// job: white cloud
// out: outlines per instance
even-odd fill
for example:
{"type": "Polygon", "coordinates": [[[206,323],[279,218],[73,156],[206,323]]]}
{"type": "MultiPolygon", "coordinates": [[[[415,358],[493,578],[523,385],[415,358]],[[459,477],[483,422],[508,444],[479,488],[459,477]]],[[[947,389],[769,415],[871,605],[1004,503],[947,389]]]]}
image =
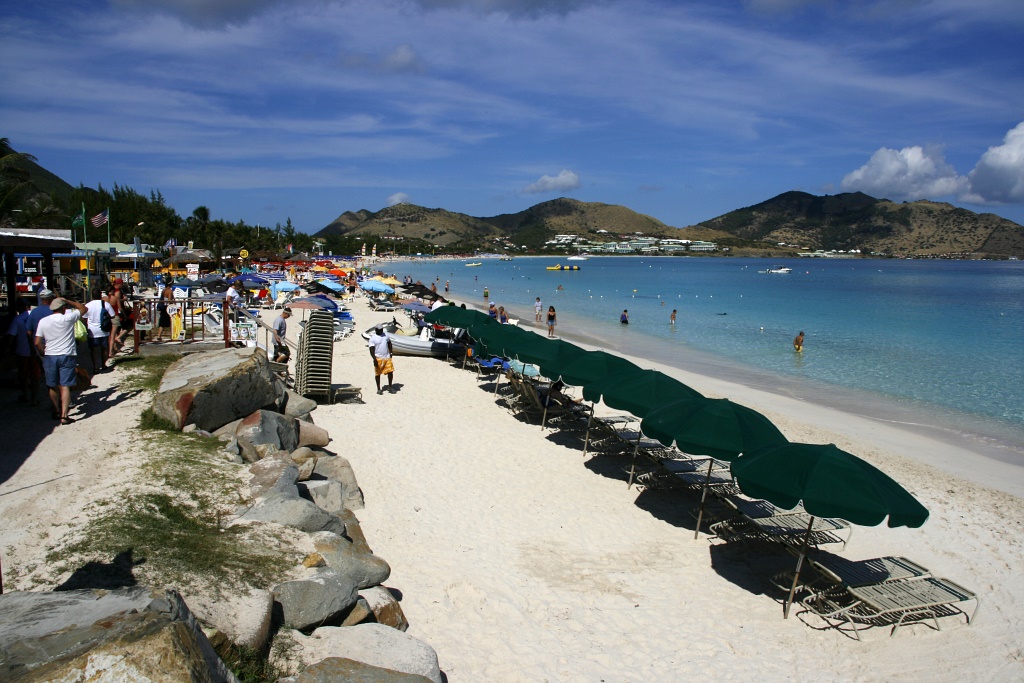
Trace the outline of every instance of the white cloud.
{"type": "Polygon", "coordinates": [[[953,167],[947,163],[940,148],[913,146],[897,150],[883,147],[876,151],[866,164],[843,178],[841,188],[845,191],[860,191],[875,197],[910,199],[933,198],[960,194],[967,188],[967,178],[958,175],[953,167]]]}
{"type": "Polygon", "coordinates": [[[579,177],[575,172],[564,169],[556,176],[544,175],[540,179],[524,188],[523,192],[529,194],[535,194],[553,192],[561,192],[573,190],[580,187],[580,182],[579,177]]]}
{"type": "Polygon", "coordinates": [[[410,203],[411,197],[407,194],[403,192],[398,192],[387,197],[386,202],[387,206],[393,206],[405,203],[410,203]]]}
{"type": "Polygon", "coordinates": [[[1024,121],[1006,134],[1002,145],[990,147],[982,156],[973,170],[968,175],[970,189],[963,197],[964,201],[983,203],[1014,203],[1024,201],[1024,121]]]}

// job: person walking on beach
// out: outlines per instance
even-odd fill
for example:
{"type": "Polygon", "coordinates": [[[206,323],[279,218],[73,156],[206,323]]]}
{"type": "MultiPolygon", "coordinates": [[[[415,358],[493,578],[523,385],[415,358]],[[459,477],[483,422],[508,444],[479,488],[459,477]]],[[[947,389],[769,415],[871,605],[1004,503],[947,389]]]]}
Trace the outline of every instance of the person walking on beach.
{"type": "Polygon", "coordinates": [[[74,329],[75,325],[86,311],[86,307],[79,303],[56,297],[50,304],[51,314],[40,321],[36,330],[35,345],[39,354],[43,359],[44,377],[52,404],[52,415],[63,425],[71,424],[72,420],[68,415],[70,404],[70,390],[77,382],[77,353],[74,329]]]}
{"type": "Polygon", "coordinates": [[[285,306],[280,315],[273,324],[273,334],[274,352],[273,361],[280,363],[287,363],[290,358],[290,351],[286,342],[287,320],[291,317],[292,311],[290,307],[285,306]]]}
{"type": "Polygon", "coordinates": [[[550,338],[553,338],[557,320],[556,319],[556,312],[554,306],[549,306],[547,314],[547,322],[548,332],[547,336],[550,338]]]}
{"type": "Polygon", "coordinates": [[[113,328],[114,309],[97,288],[93,293],[92,299],[86,306],[86,314],[88,333],[88,345],[93,368],[93,375],[102,372],[106,367],[109,349],[109,335],[113,328]]]}
{"type": "Polygon", "coordinates": [[[374,361],[375,371],[375,379],[378,396],[383,394],[380,377],[386,374],[388,381],[388,392],[393,394],[393,375],[394,371],[392,359],[393,350],[391,341],[387,336],[382,325],[378,325],[369,339],[368,344],[371,357],[374,361]]]}
{"type": "Polygon", "coordinates": [[[804,341],[804,332],[800,331],[793,341],[793,345],[796,352],[802,352],[803,345],[804,341]]]}
{"type": "Polygon", "coordinates": [[[628,314],[628,310],[624,309],[620,316],[620,323],[623,324],[629,324],[628,314]]]}
{"type": "Polygon", "coordinates": [[[676,321],[677,312],[674,308],[670,315],[670,325],[675,325],[676,321]]]}
{"type": "Polygon", "coordinates": [[[497,322],[504,324],[508,324],[508,316],[503,306],[498,308],[497,318],[497,322]]]}
{"type": "Polygon", "coordinates": [[[534,306],[535,314],[535,322],[542,322],[542,303],[540,297],[536,297],[534,306]]]}
{"type": "Polygon", "coordinates": [[[170,334],[171,321],[167,306],[173,304],[173,289],[169,284],[165,284],[160,293],[158,306],[157,307],[158,313],[157,330],[155,342],[163,342],[163,331],[166,326],[167,329],[170,334]]]}
{"type": "Polygon", "coordinates": [[[18,384],[21,390],[20,400],[27,403],[30,399],[30,394],[34,401],[38,379],[33,377],[30,370],[33,360],[31,350],[32,345],[27,330],[27,323],[29,315],[27,301],[19,298],[14,301],[16,314],[9,327],[6,335],[11,337],[11,347],[16,359],[18,378],[18,384]]]}

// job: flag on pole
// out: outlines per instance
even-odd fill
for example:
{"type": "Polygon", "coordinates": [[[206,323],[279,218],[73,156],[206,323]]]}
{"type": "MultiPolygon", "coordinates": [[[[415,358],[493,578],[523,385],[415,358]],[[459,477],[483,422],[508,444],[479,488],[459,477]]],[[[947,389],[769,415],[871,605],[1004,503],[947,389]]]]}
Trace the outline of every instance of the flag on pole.
{"type": "Polygon", "coordinates": [[[171,249],[177,246],[176,238],[171,237],[165,244],[164,247],[166,249],[171,249]]]}
{"type": "Polygon", "coordinates": [[[288,250],[289,254],[293,253],[293,243],[289,243],[288,246],[288,250]]]}
{"type": "Polygon", "coordinates": [[[72,223],[72,227],[85,227],[85,218],[84,207],[83,210],[76,215],[73,219],[72,223]]]}
{"type": "Polygon", "coordinates": [[[94,227],[100,227],[108,222],[108,217],[109,209],[103,211],[95,216],[91,218],[91,222],[94,227]]]}

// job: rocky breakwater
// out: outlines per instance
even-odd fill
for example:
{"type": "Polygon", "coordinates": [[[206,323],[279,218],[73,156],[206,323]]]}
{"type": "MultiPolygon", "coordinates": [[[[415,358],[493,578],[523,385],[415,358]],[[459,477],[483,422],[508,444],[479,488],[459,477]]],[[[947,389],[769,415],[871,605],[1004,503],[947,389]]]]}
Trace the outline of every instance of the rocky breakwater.
{"type": "MultiPolygon", "coordinates": [[[[390,565],[372,552],[354,511],[363,508],[363,498],[348,460],[325,450],[331,436],[312,422],[317,403],[295,394],[273,375],[261,349],[227,349],[183,358],[167,369],[152,409],[180,429],[209,434],[225,441],[223,456],[247,471],[249,498],[227,525],[280,525],[304,532],[311,550],[289,579],[271,586],[249,586],[242,592],[227,586],[215,596],[190,597],[192,611],[173,591],[160,598],[174,609],[156,608],[155,613],[174,612],[186,626],[201,624],[204,629],[160,626],[175,633],[164,649],[190,655],[166,659],[169,668],[162,674],[149,673],[141,664],[131,669],[129,679],[144,681],[187,680],[234,681],[233,677],[214,652],[239,645],[270,654],[272,664],[292,681],[443,681],[435,650],[405,632],[409,625],[399,603],[384,584],[390,575],[390,565]]],[[[74,666],[84,674],[59,680],[124,681],[127,669],[104,670],[111,660],[97,658],[128,638],[138,640],[158,628],[147,621],[142,636],[124,635],[125,629],[106,629],[106,623],[137,622],[150,612],[134,603],[145,600],[149,590],[132,588],[124,600],[109,598],[101,616],[95,609],[73,623],[94,625],[80,638],[67,636],[68,624],[52,622],[23,629],[0,604],[0,680],[51,680],[40,675],[56,666],[74,666]],[[21,628],[23,637],[11,641],[6,635],[21,628]],[[105,629],[111,633],[111,640],[101,637],[105,629]]],[[[67,602],[69,593],[14,594],[2,598],[15,601],[19,595],[67,602]]],[[[92,592],[84,591],[77,604],[88,604],[92,592]]],[[[25,620],[36,610],[30,608],[20,611],[25,620]]]]}

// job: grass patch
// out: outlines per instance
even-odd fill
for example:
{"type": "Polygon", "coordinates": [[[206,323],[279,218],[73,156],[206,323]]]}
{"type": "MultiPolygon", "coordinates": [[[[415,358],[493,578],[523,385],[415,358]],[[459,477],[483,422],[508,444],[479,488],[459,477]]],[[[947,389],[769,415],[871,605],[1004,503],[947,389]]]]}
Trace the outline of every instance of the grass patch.
{"type": "Polygon", "coordinates": [[[267,657],[258,651],[251,648],[231,645],[217,652],[241,683],[272,683],[282,677],[284,673],[270,663],[267,657]]]}
{"type": "Polygon", "coordinates": [[[174,354],[161,354],[152,356],[133,356],[116,359],[116,367],[123,368],[128,371],[120,380],[120,387],[125,391],[149,391],[156,392],[167,368],[176,361],[180,360],[181,356],[174,354]]]}

